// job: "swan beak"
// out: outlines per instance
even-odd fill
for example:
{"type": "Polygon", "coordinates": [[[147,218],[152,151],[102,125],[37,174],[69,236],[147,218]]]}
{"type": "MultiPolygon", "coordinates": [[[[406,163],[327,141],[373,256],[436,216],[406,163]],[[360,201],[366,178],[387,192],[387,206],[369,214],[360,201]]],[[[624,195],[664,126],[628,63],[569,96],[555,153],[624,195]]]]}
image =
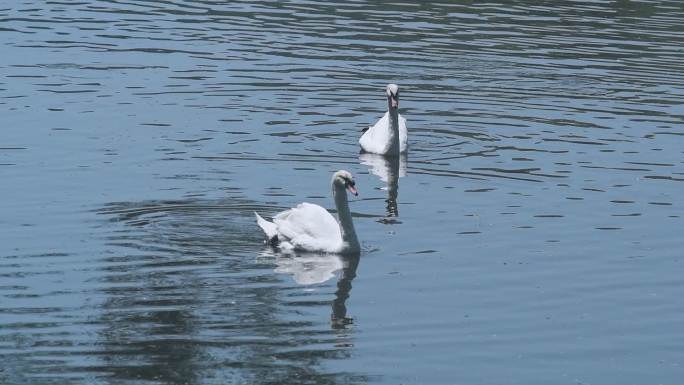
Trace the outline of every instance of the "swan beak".
{"type": "Polygon", "coordinates": [[[397,108],[398,106],[398,98],[397,98],[394,96],[390,96],[390,104],[392,108],[397,108]]]}
{"type": "Polygon", "coordinates": [[[347,185],[347,190],[352,194],[355,196],[358,196],[358,192],[356,188],[355,187],[351,185],[347,185]]]}

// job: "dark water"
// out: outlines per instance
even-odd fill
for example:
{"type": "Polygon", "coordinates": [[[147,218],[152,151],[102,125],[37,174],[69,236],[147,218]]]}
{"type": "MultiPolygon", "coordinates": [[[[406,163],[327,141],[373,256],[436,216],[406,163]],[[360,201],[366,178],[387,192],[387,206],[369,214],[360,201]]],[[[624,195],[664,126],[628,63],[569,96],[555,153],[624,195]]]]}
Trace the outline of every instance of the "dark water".
{"type": "Polygon", "coordinates": [[[97,1],[5,1],[0,7],[0,384],[680,384],[684,374],[684,286],[682,282],[684,147],[684,5],[681,1],[465,2],[443,4],[364,2],[329,4],[323,2],[97,1]],[[364,251],[359,259],[316,255],[282,256],[265,249],[252,212],[269,215],[305,200],[331,208],[329,175],[342,167],[354,173],[362,196],[350,202],[364,251]],[[410,153],[396,163],[357,154],[360,130],[382,116],[386,83],[397,82],[402,88],[401,112],[408,120],[410,153]]]}

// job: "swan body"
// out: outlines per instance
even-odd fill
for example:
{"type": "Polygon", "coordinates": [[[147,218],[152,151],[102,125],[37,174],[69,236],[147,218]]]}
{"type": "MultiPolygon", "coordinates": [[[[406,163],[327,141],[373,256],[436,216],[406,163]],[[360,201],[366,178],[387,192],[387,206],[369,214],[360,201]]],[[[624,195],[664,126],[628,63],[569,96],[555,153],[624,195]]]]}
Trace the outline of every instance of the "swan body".
{"type": "MultiPolygon", "coordinates": [[[[359,143],[364,151],[369,153],[387,155],[391,155],[391,141],[393,134],[390,121],[390,113],[388,110],[378,121],[365,132],[359,140],[359,143]]],[[[407,140],[406,118],[397,113],[398,121],[399,152],[394,151],[394,155],[407,152],[408,145],[407,140]]]]}
{"type": "Polygon", "coordinates": [[[378,122],[367,130],[359,139],[359,143],[363,151],[371,153],[386,155],[396,155],[406,152],[408,147],[406,119],[398,113],[399,90],[397,85],[393,84],[389,84],[386,91],[388,103],[388,110],[378,122]]]}
{"type": "Polygon", "coordinates": [[[277,241],[277,245],[281,248],[314,251],[323,251],[332,252],[341,247],[343,243],[339,226],[335,218],[325,209],[318,205],[304,202],[288,210],[279,213],[273,218],[273,222],[269,222],[257,214],[257,222],[272,242],[277,241]]]}
{"type": "Polygon", "coordinates": [[[349,253],[358,253],[360,249],[348,204],[346,189],[356,196],[355,183],[352,176],[348,171],[340,170],[333,175],[332,182],[333,195],[338,215],[338,220],[324,208],[318,205],[310,203],[302,203],[293,208],[276,214],[271,223],[255,212],[257,223],[267,236],[271,244],[285,250],[295,250],[344,254],[349,253]]]}

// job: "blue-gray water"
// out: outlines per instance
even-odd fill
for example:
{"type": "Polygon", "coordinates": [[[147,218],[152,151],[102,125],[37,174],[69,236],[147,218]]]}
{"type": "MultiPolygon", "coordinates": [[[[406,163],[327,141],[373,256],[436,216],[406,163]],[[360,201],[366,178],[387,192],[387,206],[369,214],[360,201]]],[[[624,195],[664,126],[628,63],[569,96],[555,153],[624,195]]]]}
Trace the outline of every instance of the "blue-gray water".
{"type": "Polygon", "coordinates": [[[684,166],[684,6],[681,1],[549,1],[424,3],[224,2],[204,0],[150,1],[3,1],[0,13],[0,383],[14,385],[81,384],[680,384],[684,374],[683,196],[684,166]],[[361,195],[350,203],[364,251],[358,260],[312,255],[286,257],[267,250],[252,213],[270,215],[305,200],[331,208],[330,173],[343,167],[355,174],[361,195]],[[400,111],[408,119],[410,152],[400,165],[359,157],[357,141],[362,129],[380,118],[386,106],[384,87],[390,81],[402,86],[400,111]],[[376,175],[390,172],[390,188],[376,175]]]}

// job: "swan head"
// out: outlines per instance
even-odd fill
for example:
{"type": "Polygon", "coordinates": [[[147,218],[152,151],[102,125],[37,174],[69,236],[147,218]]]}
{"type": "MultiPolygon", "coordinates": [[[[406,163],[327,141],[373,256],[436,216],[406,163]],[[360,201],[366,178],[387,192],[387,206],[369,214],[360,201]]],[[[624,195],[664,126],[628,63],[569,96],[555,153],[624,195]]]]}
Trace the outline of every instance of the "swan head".
{"type": "Polygon", "coordinates": [[[388,84],[386,90],[387,99],[388,103],[388,107],[391,109],[395,109],[398,108],[399,100],[399,89],[398,85],[394,84],[388,84]]]}
{"type": "Polygon", "coordinates": [[[333,187],[337,187],[345,189],[355,196],[358,196],[358,192],[355,187],[355,182],[351,173],[345,170],[340,170],[333,175],[332,182],[333,187]]]}

